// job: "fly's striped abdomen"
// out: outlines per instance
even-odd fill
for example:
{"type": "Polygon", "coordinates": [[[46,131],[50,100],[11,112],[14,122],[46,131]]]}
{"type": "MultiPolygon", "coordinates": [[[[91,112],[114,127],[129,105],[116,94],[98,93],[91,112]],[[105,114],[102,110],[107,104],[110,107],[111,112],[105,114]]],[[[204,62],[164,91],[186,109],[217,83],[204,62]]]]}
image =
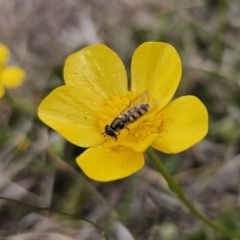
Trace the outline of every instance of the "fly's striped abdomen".
{"type": "Polygon", "coordinates": [[[128,119],[128,123],[131,123],[135,121],[139,118],[145,114],[146,114],[149,109],[149,104],[142,104],[138,106],[133,108],[126,113],[127,119],[128,119]]]}

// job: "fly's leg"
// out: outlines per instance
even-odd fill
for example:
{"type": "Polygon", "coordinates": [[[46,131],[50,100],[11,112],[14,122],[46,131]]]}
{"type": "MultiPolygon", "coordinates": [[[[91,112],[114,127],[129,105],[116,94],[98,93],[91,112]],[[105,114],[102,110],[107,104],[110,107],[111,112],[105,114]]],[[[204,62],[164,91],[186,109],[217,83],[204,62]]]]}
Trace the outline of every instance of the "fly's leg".
{"type": "Polygon", "coordinates": [[[130,134],[130,129],[128,127],[124,127],[128,130],[128,134],[130,134]]]}

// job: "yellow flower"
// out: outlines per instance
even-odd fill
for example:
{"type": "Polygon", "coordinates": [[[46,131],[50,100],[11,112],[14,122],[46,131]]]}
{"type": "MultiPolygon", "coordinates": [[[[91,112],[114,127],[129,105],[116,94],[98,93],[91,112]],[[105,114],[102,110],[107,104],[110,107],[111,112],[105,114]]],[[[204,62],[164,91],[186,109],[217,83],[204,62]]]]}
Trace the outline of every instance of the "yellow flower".
{"type": "Polygon", "coordinates": [[[19,67],[15,66],[6,66],[8,60],[10,56],[10,52],[8,48],[4,45],[0,43],[0,98],[2,98],[5,92],[5,89],[3,88],[15,88],[19,87],[22,83],[25,77],[25,74],[24,70],[19,67]]]}
{"type": "Polygon", "coordinates": [[[39,116],[41,120],[65,137],[69,141],[79,146],[89,148],[75,160],[87,176],[97,181],[109,181],[123,178],[132,174],[141,169],[144,164],[144,153],[149,146],[166,153],[177,153],[186,149],[198,142],[204,137],[208,129],[208,117],[206,109],[199,99],[193,96],[186,96],[180,97],[170,102],[179,84],[182,69],[180,59],[175,49],[169,44],[158,42],[147,42],[137,48],[132,58],[131,75],[131,91],[128,90],[127,74],[123,64],[119,57],[110,49],[103,45],[99,44],[88,47],[68,57],[64,70],[64,77],[66,85],[59,87],[43,100],[39,108],[39,116]],[[148,97],[150,108],[152,103],[158,106],[148,111],[135,121],[129,124],[121,130],[115,132],[117,140],[105,133],[105,125],[110,125],[120,113],[126,114],[130,112],[125,108],[133,109],[135,100],[140,95],[149,95],[148,97]]]}

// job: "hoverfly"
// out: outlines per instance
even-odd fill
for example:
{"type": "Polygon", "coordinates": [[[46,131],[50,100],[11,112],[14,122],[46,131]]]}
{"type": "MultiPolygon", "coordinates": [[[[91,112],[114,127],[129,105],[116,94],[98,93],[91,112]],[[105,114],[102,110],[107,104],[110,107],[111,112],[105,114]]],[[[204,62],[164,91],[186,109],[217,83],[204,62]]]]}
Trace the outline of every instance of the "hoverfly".
{"type": "Polygon", "coordinates": [[[137,120],[148,112],[152,111],[157,106],[158,102],[154,101],[150,102],[150,92],[148,91],[144,91],[144,92],[137,96],[135,99],[131,100],[129,106],[113,120],[111,124],[107,124],[105,127],[105,132],[101,133],[107,136],[109,136],[114,138],[117,140],[121,130],[125,128],[129,130],[130,130],[127,126],[137,120]]]}

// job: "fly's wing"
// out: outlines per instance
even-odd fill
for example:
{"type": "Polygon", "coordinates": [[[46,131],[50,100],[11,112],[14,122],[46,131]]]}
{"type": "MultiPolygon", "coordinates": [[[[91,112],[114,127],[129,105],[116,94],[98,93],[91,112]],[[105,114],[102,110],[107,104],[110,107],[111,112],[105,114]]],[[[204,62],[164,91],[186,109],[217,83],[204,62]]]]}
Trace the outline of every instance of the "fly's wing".
{"type": "Polygon", "coordinates": [[[155,109],[156,109],[157,105],[158,107],[159,102],[158,101],[154,99],[150,99],[148,103],[149,105],[149,110],[148,111],[149,113],[155,109]]]}
{"type": "Polygon", "coordinates": [[[132,109],[132,108],[140,106],[142,104],[149,104],[149,107],[148,112],[149,112],[155,109],[158,105],[158,101],[153,99],[151,96],[150,92],[148,90],[146,91],[145,91],[140,94],[135,98],[132,100],[130,100],[130,104],[129,105],[125,110],[124,112],[126,112],[132,109]]]}

